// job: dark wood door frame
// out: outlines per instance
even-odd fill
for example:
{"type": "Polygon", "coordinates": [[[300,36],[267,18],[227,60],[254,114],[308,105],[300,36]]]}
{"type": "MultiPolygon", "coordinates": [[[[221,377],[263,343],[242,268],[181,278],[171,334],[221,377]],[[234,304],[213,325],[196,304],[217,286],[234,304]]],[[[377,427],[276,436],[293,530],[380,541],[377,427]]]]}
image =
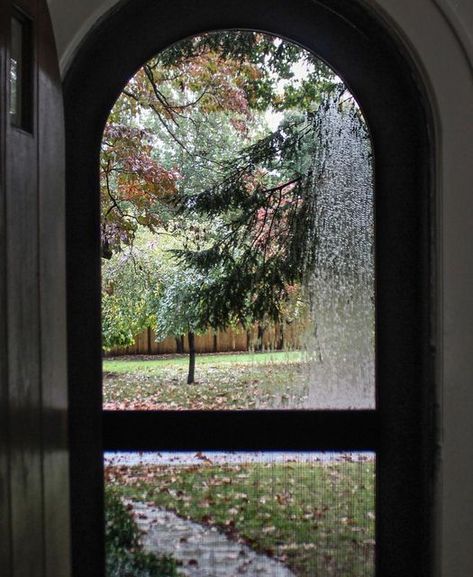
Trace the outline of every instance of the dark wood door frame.
{"type": "Polygon", "coordinates": [[[0,4],[0,416],[0,573],[4,577],[15,575],[66,577],[70,575],[69,495],[69,462],[67,450],[67,399],[65,301],[65,167],[63,102],[61,80],[53,32],[46,0],[4,0],[0,4]],[[17,83],[16,115],[11,113],[15,85],[10,79],[12,56],[18,70],[17,83]],[[19,53],[15,54],[14,29],[19,53]]]}
{"type": "MultiPolygon", "coordinates": [[[[100,316],[99,151],[103,127],[116,98],[135,71],[154,54],[182,38],[205,31],[237,28],[262,30],[285,37],[316,53],[336,70],[359,101],[370,130],[375,155],[377,379],[377,410],[368,415],[355,414],[343,421],[341,413],[324,414],[312,410],[300,414],[305,432],[314,428],[313,448],[375,448],[377,452],[377,576],[431,576],[434,541],[432,493],[435,443],[433,359],[430,347],[432,331],[432,214],[435,167],[432,112],[417,69],[393,34],[358,1],[266,0],[232,0],[218,3],[212,0],[137,0],[121,2],[85,39],[65,78],[67,173],[68,334],[72,468],[73,559],[76,577],[101,576],[103,561],[102,442],[104,425],[107,447],[139,448],[166,445],[162,437],[153,443],[154,422],[163,435],[173,421],[173,415],[146,415],[124,440],[121,424],[135,420],[139,415],[102,414],[100,316]]],[[[221,438],[224,448],[254,448],[254,435],[238,436],[228,424],[235,416],[205,413],[187,416],[195,430],[208,431],[201,439],[221,438]]],[[[185,418],[176,416],[182,426],[172,428],[173,442],[182,448],[196,448],[189,439],[185,418]]],[[[276,433],[285,419],[295,419],[289,413],[275,412],[267,415],[269,432],[276,433]]],[[[240,415],[241,426],[254,427],[254,414],[240,415]]],[[[307,438],[294,436],[291,446],[307,448],[307,438]]]]}

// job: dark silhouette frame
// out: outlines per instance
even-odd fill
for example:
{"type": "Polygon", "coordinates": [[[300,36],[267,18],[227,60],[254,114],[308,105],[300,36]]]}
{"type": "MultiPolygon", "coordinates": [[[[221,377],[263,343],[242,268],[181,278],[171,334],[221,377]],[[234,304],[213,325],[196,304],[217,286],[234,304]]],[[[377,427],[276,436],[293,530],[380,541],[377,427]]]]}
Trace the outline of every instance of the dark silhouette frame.
{"type": "Polygon", "coordinates": [[[378,577],[432,575],[434,540],[435,417],[434,354],[430,345],[434,329],[433,209],[435,168],[433,114],[418,69],[393,33],[358,0],[232,0],[221,2],[210,0],[125,0],[104,17],[84,40],[65,78],[67,189],[67,278],[73,564],[75,577],[103,576],[103,449],[254,449],[375,450],[377,454],[377,521],[376,570],[378,577]],[[100,202],[98,168],[102,132],[110,110],[129,78],[147,60],[176,41],[198,33],[226,29],[251,29],[277,34],[314,52],[336,70],[360,104],[371,134],[374,153],[376,234],[376,388],[377,406],[376,411],[300,411],[159,413],[102,412],[100,306],[100,202]]]}

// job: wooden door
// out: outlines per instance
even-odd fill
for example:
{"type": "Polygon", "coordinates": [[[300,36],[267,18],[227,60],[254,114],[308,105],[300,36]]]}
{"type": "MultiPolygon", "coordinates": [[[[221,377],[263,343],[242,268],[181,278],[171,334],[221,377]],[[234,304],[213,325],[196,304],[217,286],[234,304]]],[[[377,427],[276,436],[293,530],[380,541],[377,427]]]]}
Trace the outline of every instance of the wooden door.
{"type": "Polygon", "coordinates": [[[68,481],[65,313],[64,166],[62,93],[55,46],[46,0],[1,0],[0,12],[0,340],[0,565],[2,577],[66,577],[70,574],[69,545],[69,490],[68,481]]]}

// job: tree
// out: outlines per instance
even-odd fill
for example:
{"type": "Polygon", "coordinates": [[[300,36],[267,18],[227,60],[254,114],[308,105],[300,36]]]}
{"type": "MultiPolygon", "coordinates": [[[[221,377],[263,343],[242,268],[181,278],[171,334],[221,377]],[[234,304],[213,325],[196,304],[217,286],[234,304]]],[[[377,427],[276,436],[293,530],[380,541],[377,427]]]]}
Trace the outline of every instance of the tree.
{"type": "Polygon", "coordinates": [[[314,152],[314,121],[304,119],[285,124],[277,131],[243,151],[237,159],[229,164],[227,176],[208,190],[191,196],[185,195],[181,198],[181,212],[189,221],[196,215],[219,221],[221,225],[207,247],[199,250],[183,249],[174,251],[180,260],[213,280],[201,289],[208,294],[202,298],[207,307],[206,316],[211,327],[225,328],[235,317],[243,324],[258,321],[280,321],[283,305],[289,298],[289,288],[302,281],[305,269],[311,265],[317,247],[313,222],[315,206],[313,192],[313,182],[316,177],[313,172],[312,159],[314,152]]]}
{"type": "Polygon", "coordinates": [[[115,255],[102,265],[102,343],[105,351],[117,346],[129,346],[133,344],[135,336],[145,329],[155,324],[155,316],[154,305],[159,284],[159,274],[155,266],[151,265],[152,256],[148,251],[135,247],[134,251],[129,250],[115,255]]]}
{"type": "Polygon", "coordinates": [[[314,270],[319,246],[318,231],[319,218],[318,190],[330,176],[326,174],[326,161],[330,159],[332,135],[326,133],[325,117],[330,114],[336,122],[342,138],[351,142],[346,130],[359,132],[359,147],[367,140],[366,127],[354,100],[343,88],[336,92],[329,93],[314,113],[292,115],[273,133],[243,150],[237,158],[227,164],[225,177],[206,190],[192,195],[182,195],[180,201],[181,213],[191,221],[194,215],[221,223],[217,235],[203,248],[196,250],[185,248],[175,252],[182,262],[187,264],[215,281],[203,287],[206,310],[205,314],[210,326],[224,328],[235,316],[241,323],[254,322],[281,321],[294,288],[305,284],[314,270]]]}
{"type": "Polygon", "coordinates": [[[252,119],[272,109],[273,113],[296,109],[311,109],[320,99],[320,95],[337,84],[331,71],[310,53],[280,39],[260,33],[232,31],[202,35],[181,42],[169,48],[145,64],[130,81],[112,109],[104,134],[101,162],[103,256],[108,257],[123,246],[132,243],[138,226],[145,226],[152,230],[165,223],[169,204],[177,190],[193,184],[188,175],[182,180],[182,163],[193,163],[194,182],[202,183],[202,175],[221,173],[221,161],[232,152],[237,155],[238,142],[226,147],[216,138],[207,138],[214,132],[217,136],[224,125],[232,126],[241,139],[262,136],[250,134],[252,119]]]}
{"type": "Polygon", "coordinates": [[[123,247],[132,245],[138,226],[143,226],[153,231],[160,225],[164,218],[166,203],[176,194],[179,172],[175,169],[166,169],[154,155],[154,135],[148,130],[142,127],[134,126],[135,122],[133,118],[118,106],[115,106],[105,128],[102,142],[101,167],[101,202],[102,256],[109,259],[114,252],[119,252],[123,247]]]}
{"type": "Polygon", "coordinates": [[[189,346],[189,366],[187,384],[195,383],[195,361],[196,357],[195,342],[195,335],[207,330],[206,318],[202,316],[199,304],[201,300],[201,288],[206,282],[205,277],[195,271],[180,271],[175,269],[167,275],[156,307],[156,334],[159,339],[169,336],[175,336],[187,333],[189,346]]]}
{"type": "Polygon", "coordinates": [[[219,112],[232,115],[233,126],[242,132],[248,108],[244,92],[236,79],[235,70],[237,64],[229,60],[221,64],[217,53],[207,49],[205,53],[182,57],[172,64],[162,63],[159,56],[146,64],[131,80],[117,101],[110,115],[104,133],[101,160],[102,233],[103,255],[107,257],[133,242],[138,226],[144,226],[155,232],[157,227],[165,223],[170,200],[176,192],[181,175],[176,167],[188,158],[202,171],[215,168],[215,163],[202,146],[196,146],[202,136],[200,128],[212,114],[219,112]],[[194,135],[190,143],[191,130],[194,135]]]}

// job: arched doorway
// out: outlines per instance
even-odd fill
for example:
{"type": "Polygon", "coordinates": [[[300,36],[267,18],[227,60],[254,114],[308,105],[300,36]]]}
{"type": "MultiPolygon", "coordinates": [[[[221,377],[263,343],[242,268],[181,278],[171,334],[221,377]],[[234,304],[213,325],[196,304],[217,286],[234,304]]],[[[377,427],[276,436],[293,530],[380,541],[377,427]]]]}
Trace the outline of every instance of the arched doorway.
{"type": "MultiPolygon", "coordinates": [[[[307,441],[312,448],[364,448],[376,450],[378,461],[377,492],[377,569],[379,575],[428,574],[430,565],[431,529],[430,475],[433,427],[429,414],[432,403],[431,359],[428,347],[430,331],[430,260],[429,255],[432,148],[428,102],[416,80],[415,69],[379,22],[358,6],[300,1],[289,6],[284,1],[231,2],[218,9],[212,1],[166,3],[143,0],[126,2],[88,36],[65,80],[68,178],[68,256],[69,340],[74,561],[77,575],[90,574],[93,566],[99,575],[102,552],[101,458],[102,442],[99,262],[100,258],[98,164],[101,135],[108,114],[118,94],[135,70],[156,52],[185,37],[206,31],[237,28],[260,30],[285,37],[316,53],[336,70],[359,101],[370,129],[375,153],[377,313],[377,411],[310,412],[286,417],[298,420],[288,430],[318,431],[317,442],[307,441]]],[[[261,420],[257,414],[248,415],[246,437],[233,435],[241,415],[211,415],[195,415],[182,421],[182,427],[207,431],[207,444],[213,431],[219,430],[220,448],[248,447],[261,420]]],[[[144,434],[156,421],[140,419],[140,415],[117,415],[104,421],[106,446],[115,446],[123,423],[134,422],[135,437],[128,439],[128,447],[142,448],[144,434]]],[[[273,430],[283,414],[268,414],[268,430],[273,430]]],[[[262,441],[270,449],[286,441],[274,439],[262,441]]],[[[177,415],[147,417],[176,420],[177,415]]],[[[300,447],[300,438],[289,441],[300,447]]]]}

